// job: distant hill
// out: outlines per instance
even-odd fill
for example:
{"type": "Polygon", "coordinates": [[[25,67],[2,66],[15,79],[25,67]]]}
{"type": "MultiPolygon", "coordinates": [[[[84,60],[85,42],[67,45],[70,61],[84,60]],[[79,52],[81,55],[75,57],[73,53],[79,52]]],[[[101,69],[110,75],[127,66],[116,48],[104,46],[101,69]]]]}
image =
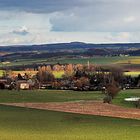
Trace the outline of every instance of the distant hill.
{"type": "Polygon", "coordinates": [[[20,59],[31,59],[45,58],[64,57],[71,57],[73,58],[99,56],[114,56],[125,55],[136,56],[140,56],[140,43],[113,44],[91,44],[79,42],[72,42],[70,43],[66,43],[50,44],[32,45],[13,46],[1,46],[0,48],[0,52],[4,52],[2,53],[5,54],[0,56],[0,61],[12,61],[20,59]]]}
{"type": "Polygon", "coordinates": [[[24,52],[29,51],[48,51],[53,52],[57,51],[72,50],[79,49],[84,50],[96,48],[104,48],[119,49],[119,48],[123,49],[126,48],[124,49],[135,48],[139,48],[140,50],[140,43],[130,43],[114,44],[93,44],[78,42],[73,42],[69,43],[65,43],[49,44],[33,45],[25,45],[9,46],[1,46],[0,48],[0,52],[21,52],[26,51],[24,52]]]}

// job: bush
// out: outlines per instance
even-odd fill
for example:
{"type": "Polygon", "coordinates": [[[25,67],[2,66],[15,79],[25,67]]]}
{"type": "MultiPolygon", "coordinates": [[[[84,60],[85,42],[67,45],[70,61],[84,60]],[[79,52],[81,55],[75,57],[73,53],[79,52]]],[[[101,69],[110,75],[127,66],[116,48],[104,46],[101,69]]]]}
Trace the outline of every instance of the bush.
{"type": "Polygon", "coordinates": [[[112,97],[112,99],[119,93],[120,89],[117,85],[116,83],[111,83],[113,84],[108,84],[106,87],[106,94],[112,97]]]}
{"type": "Polygon", "coordinates": [[[104,103],[110,103],[108,104],[112,103],[112,97],[108,95],[109,96],[104,97],[103,102],[104,103]]]}
{"type": "Polygon", "coordinates": [[[140,108],[140,98],[139,100],[135,102],[135,104],[136,108],[140,108]]]}
{"type": "Polygon", "coordinates": [[[106,86],[104,93],[105,93],[106,97],[104,97],[103,102],[106,103],[112,103],[112,99],[117,95],[120,90],[120,89],[117,84],[116,82],[113,82],[107,85],[106,86]]]}

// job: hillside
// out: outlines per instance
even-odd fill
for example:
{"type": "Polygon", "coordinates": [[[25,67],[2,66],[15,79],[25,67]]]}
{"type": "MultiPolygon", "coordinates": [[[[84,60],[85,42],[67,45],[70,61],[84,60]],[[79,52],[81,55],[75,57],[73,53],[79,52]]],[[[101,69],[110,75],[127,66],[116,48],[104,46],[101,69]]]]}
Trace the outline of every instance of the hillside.
{"type": "Polygon", "coordinates": [[[50,44],[33,45],[24,45],[18,46],[20,45],[14,46],[0,46],[0,52],[15,52],[32,51],[48,51],[53,52],[58,51],[62,50],[60,51],[66,50],[64,51],[69,50],[83,49],[85,50],[90,49],[97,48],[118,49],[116,50],[124,49],[128,49],[132,48],[131,49],[135,48],[140,49],[140,43],[132,43],[116,44],[93,44],[77,42],[72,42],[70,43],[66,43],[50,44]]]}

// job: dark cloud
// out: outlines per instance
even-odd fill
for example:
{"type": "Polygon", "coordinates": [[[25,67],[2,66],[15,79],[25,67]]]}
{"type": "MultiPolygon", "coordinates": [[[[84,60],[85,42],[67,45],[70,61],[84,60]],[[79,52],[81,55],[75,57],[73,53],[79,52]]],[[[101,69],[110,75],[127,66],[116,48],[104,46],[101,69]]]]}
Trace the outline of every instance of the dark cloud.
{"type": "Polygon", "coordinates": [[[85,3],[84,2],[83,0],[69,0],[71,1],[67,0],[0,0],[0,9],[3,10],[17,10],[31,12],[39,13],[43,13],[59,11],[65,10],[71,8],[71,7],[80,6],[85,3]]]}
{"type": "Polygon", "coordinates": [[[140,18],[139,14],[140,10],[140,1],[136,0],[86,0],[82,0],[85,2],[85,6],[81,7],[73,8],[73,10],[69,10],[64,13],[60,14],[56,14],[54,17],[52,16],[50,21],[51,21],[53,31],[82,31],[101,32],[132,32],[139,31],[140,29],[140,18]]]}
{"type": "MultiPolygon", "coordinates": [[[[36,16],[40,16],[41,14],[47,16],[44,18],[49,18],[49,21],[52,27],[52,31],[60,31],[64,32],[68,31],[81,31],[102,32],[128,32],[139,31],[140,29],[140,18],[139,14],[140,10],[140,1],[136,0],[0,0],[0,11],[4,10],[6,11],[10,10],[19,11],[24,11],[28,13],[29,12],[37,14],[36,16]]],[[[41,21],[40,26],[43,26],[41,21]]]]}

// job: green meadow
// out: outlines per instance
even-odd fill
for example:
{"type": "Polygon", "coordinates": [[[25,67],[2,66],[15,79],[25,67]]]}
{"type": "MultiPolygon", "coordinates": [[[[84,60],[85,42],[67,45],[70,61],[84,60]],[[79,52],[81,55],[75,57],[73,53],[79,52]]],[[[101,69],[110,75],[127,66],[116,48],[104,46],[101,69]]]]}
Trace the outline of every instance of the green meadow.
{"type": "MultiPolygon", "coordinates": [[[[104,96],[101,91],[81,91],[83,92],[78,91],[62,90],[34,90],[28,91],[30,90],[21,91],[23,90],[19,91],[11,90],[13,91],[7,90],[1,90],[0,93],[0,103],[4,103],[9,102],[9,103],[14,102],[51,102],[62,102],[73,101],[86,100],[84,101],[93,100],[98,100],[102,101],[102,100],[104,96]]],[[[125,98],[134,97],[140,97],[140,89],[133,89],[131,90],[126,90],[122,91],[117,95],[113,101],[113,103],[121,106],[128,107],[133,107],[135,106],[131,103],[125,102],[124,100],[125,98]]]]}
{"type": "Polygon", "coordinates": [[[2,77],[5,72],[4,70],[0,70],[0,77],[2,77]]]}
{"type": "MultiPolygon", "coordinates": [[[[111,56],[98,56],[100,57],[94,56],[96,57],[86,58],[63,58],[57,59],[57,63],[58,62],[62,64],[70,63],[75,64],[87,64],[88,60],[91,64],[103,65],[118,64],[116,65],[121,64],[140,64],[140,57],[138,56],[113,56],[115,57],[111,56]]],[[[56,60],[55,58],[54,61],[52,59],[51,62],[55,62],[56,60]]]]}
{"type": "Polygon", "coordinates": [[[102,93],[97,91],[98,92],[91,92],[93,91],[85,92],[72,91],[66,90],[35,90],[31,91],[27,90],[23,91],[18,91],[12,90],[14,91],[5,90],[1,90],[0,93],[0,103],[11,102],[64,102],[69,101],[86,100],[102,100],[103,96],[103,94],[102,93]]]}
{"type": "MultiPolygon", "coordinates": [[[[15,61],[11,61],[11,63],[5,65],[0,63],[0,67],[7,66],[16,66],[25,65],[38,64],[58,64],[56,63],[65,64],[87,64],[88,60],[90,63],[90,64],[99,65],[101,65],[105,67],[108,66],[120,66],[131,65],[132,69],[133,67],[132,71],[123,73],[126,75],[137,76],[140,74],[140,71],[135,71],[135,67],[139,66],[140,64],[140,57],[136,56],[116,56],[112,57],[112,56],[103,57],[99,57],[95,56],[96,57],[86,58],[69,58],[65,57],[59,58],[40,59],[20,59],[15,61]]],[[[53,73],[56,78],[61,78],[64,73],[65,72],[61,71],[59,72],[55,72],[53,73]]],[[[4,71],[2,70],[0,70],[0,77],[2,76],[4,71]]],[[[25,73],[25,71],[20,71],[18,72],[21,73],[25,73]]],[[[16,73],[19,71],[17,71],[13,71],[16,73]]],[[[33,73],[34,75],[34,72],[30,72],[31,74],[33,73]]]]}
{"type": "Polygon", "coordinates": [[[94,56],[96,57],[86,58],[66,58],[68,57],[57,58],[53,57],[55,58],[41,59],[19,59],[18,61],[18,59],[14,61],[12,61],[8,64],[4,64],[0,63],[0,66],[10,66],[27,65],[34,64],[34,63],[38,64],[42,63],[51,64],[61,63],[62,64],[70,63],[75,64],[87,64],[88,61],[92,64],[104,65],[117,64],[117,65],[120,64],[140,64],[140,57],[136,56],[107,56],[106,57],[100,56],[101,57],[94,56]]]}
{"type": "Polygon", "coordinates": [[[0,106],[0,140],[55,140],[116,140],[120,139],[121,140],[139,140],[140,134],[140,120],[120,119],[116,118],[104,117],[85,115],[74,114],[70,113],[66,113],[50,111],[45,111],[33,109],[22,108],[14,107],[0,106]]]}
{"type": "MultiPolygon", "coordinates": [[[[119,140],[117,139],[124,140],[139,140],[140,134],[140,120],[125,119],[106,117],[88,115],[84,115],[69,113],[42,110],[25,108],[4,106],[5,105],[0,105],[0,140],[19,140],[17,139],[24,140],[119,140]]],[[[85,92],[57,90],[50,90],[22,91],[18,91],[0,90],[0,103],[13,102],[64,102],[68,101],[91,100],[98,100],[102,101],[104,96],[101,92],[95,91],[85,92]]],[[[134,107],[134,105],[124,102],[124,98],[129,97],[133,97],[135,96],[140,97],[140,90],[128,90],[124,91],[121,91],[119,95],[114,99],[113,103],[119,105],[127,107],[134,107]]]]}

